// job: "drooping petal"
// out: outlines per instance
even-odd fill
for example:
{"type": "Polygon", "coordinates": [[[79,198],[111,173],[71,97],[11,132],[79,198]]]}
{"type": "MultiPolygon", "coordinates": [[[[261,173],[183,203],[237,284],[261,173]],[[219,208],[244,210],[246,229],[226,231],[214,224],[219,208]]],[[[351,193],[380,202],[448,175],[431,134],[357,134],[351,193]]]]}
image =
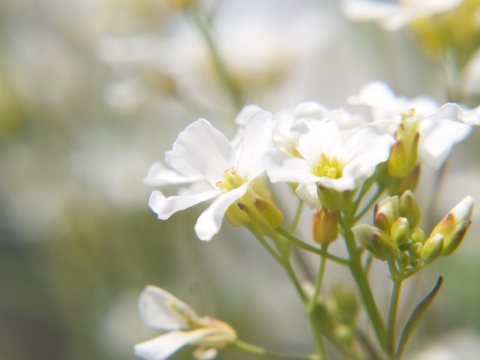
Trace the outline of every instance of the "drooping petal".
{"type": "Polygon", "coordinates": [[[163,186],[173,184],[184,184],[200,180],[203,177],[199,174],[184,175],[172,169],[167,168],[163,164],[159,162],[154,162],[151,166],[148,171],[146,176],[143,180],[144,184],[155,186],[163,186]]]}
{"type": "Polygon", "coordinates": [[[159,219],[164,220],[168,219],[173,214],[177,212],[193,206],[199,203],[210,199],[216,196],[221,192],[217,189],[213,189],[200,193],[195,193],[193,194],[165,197],[161,191],[153,191],[149,199],[149,207],[157,214],[159,219]]]}
{"type": "Polygon", "coordinates": [[[248,183],[246,183],[237,188],[222,194],[216,199],[213,202],[199,217],[195,226],[196,233],[199,239],[207,241],[219,232],[225,213],[229,207],[231,205],[237,200],[245,194],[248,188],[248,183]]]}
{"type": "Polygon", "coordinates": [[[194,331],[173,331],[136,345],[135,344],[134,351],[135,355],[147,360],[165,360],[186,345],[195,344],[203,339],[205,331],[209,332],[210,331],[201,329],[194,331]]]}
{"type": "Polygon", "coordinates": [[[211,125],[207,120],[200,119],[190,125],[183,131],[178,136],[173,146],[170,156],[171,161],[176,158],[181,159],[186,162],[200,173],[204,175],[213,185],[223,177],[225,170],[235,166],[236,159],[234,150],[228,139],[220,132],[211,125]]]}
{"type": "Polygon", "coordinates": [[[149,326],[163,331],[182,330],[188,329],[186,317],[195,317],[197,316],[194,310],[185,303],[163,289],[150,285],[145,287],[139,298],[139,310],[142,320],[149,326]]]}

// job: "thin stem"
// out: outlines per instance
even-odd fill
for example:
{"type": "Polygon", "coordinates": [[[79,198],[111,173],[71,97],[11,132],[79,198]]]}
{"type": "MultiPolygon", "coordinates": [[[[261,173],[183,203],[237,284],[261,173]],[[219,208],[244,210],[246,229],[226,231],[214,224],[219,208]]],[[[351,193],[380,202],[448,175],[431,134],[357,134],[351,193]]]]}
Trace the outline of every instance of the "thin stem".
{"type": "MultiPolygon", "coordinates": [[[[307,311],[309,312],[313,311],[316,304],[317,297],[320,292],[321,286],[323,281],[324,273],[325,275],[326,261],[327,260],[325,257],[321,257],[320,260],[320,264],[315,284],[314,292],[307,307],[307,311]]],[[[328,245],[325,246],[325,252],[328,247],[328,245]]]]}
{"type": "Polygon", "coordinates": [[[292,360],[318,360],[318,357],[314,355],[294,355],[282,354],[269,351],[264,348],[244,342],[240,340],[236,340],[235,342],[230,345],[230,347],[236,349],[253,354],[277,359],[292,360]]]}
{"type": "Polygon", "coordinates": [[[398,307],[401,291],[402,279],[398,277],[398,271],[394,262],[389,262],[389,266],[393,282],[392,294],[391,299],[389,312],[388,316],[387,331],[387,350],[388,354],[394,358],[395,346],[395,337],[396,323],[398,307]]]}
{"type": "Polygon", "coordinates": [[[285,261],[282,256],[278,253],[276,249],[274,249],[260,233],[254,226],[248,226],[247,224],[247,227],[250,231],[270,254],[274,257],[277,262],[283,266],[284,266],[285,262],[285,261]]]}
{"type": "Polygon", "coordinates": [[[239,88],[235,83],[228,72],[214,41],[209,27],[206,21],[200,14],[198,7],[193,8],[193,15],[196,23],[206,43],[214,65],[219,77],[229,94],[236,111],[239,111],[243,105],[239,88]]]}
{"type": "Polygon", "coordinates": [[[304,206],[304,202],[300,200],[299,202],[295,216],[291,226],[290,227],[290,232],[294,234],[299,224],[303,210],[304,206]]]}
{"type": "Polygon", "coordinates": [[[377,305],[366,274],[361,263],[361,250],[356,245],[353,234],[349,225],[347,225],[340,211],[337,211],[337,218],[342,229],[350,259],[349,264],[349,268],[352,275],[360,292],[361,297],[370,320],[376,334],[378,340],[383,349],[385,346],[385,325],[377,305]]]}
{"type": "Polygon", "coordinates": [[[293,235],[287,230],[281,227],[276,229],[276,232],[299,247],[303,249],[311,252],[325,257],[340,264],[345,265],[349,265],[349,261],[340,257],[331,254],[323,250],[310,245],[297,238],[293,235]]]}

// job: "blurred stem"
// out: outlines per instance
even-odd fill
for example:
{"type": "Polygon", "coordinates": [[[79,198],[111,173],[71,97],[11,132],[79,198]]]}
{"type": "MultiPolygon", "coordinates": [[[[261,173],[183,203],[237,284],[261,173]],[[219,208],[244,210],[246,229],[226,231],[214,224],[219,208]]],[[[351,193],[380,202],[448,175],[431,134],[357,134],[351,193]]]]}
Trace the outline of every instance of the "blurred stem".
{"type": "MultiPolygon", "coordinates": [[[[312,311],[313,311],[316,304],[317,297],[320,292],[321,287],[323,280],[324,275],[326,266],[326,260],[328,260],[324,257],[320,257],[320,265],[315,284],[314,292],[311,298],[307,307],[307,311],[311,312],[312,311]]],[[[328,244],[321,248],[323,248],[326,252],[328,248],[328,244]]]]}
{"type": "Polygon", "coordinates": [[[289,360],[319,360],[315,355],[294,355],[282,354],[269,351],[261,347],[244,342],[240,340],[236,340],[235,342],[230,345],[230,347],[246,352],[257,355],[271,358],[289,360]]]}
{"type": "Polygon", "coordinates": [[[304,206],[304,202],[301,200],[299,200],[299,202],[295,216],[291,226],[290,227],[290,232],[294,234],[299,224],[303,210],[304,206]]]}
{"type": "Polygon", "coordinates": [[[393,283],[392,293],[389,312],[388,316],[387,331],[387,351],[391,358],[391,359],[395,359],[395,337],[396,323],[398,308],[399,301],[401,292],[402,280],[398,275],[398,271],[394,261],[390,261],[388,264],[390,270],[391,276],[393,283]]]}
{"type": "Polygon", "coordinates": [[[200,31],[206,43],[213,63],[220,80],[228,92],[236,112],[240,111],[244,104],[241,97],[240,90],[233,80],[228,71],[223,60],[220,55],[207,22],[200,12],[200,10],[197,5],[192,11],[195,23],[200,31]]]}
{"type": "Polygon", "coordinates": [[[361,258],[362,250],[357,247],[351,227],[350,223],[339,210],[337,213],[337,219],[338,219],[350,258],[348,265],[351,273],[359,290],[363,303],[378,340],[382,348],[385,349],[385,337],[386,332],[385,325],[377,305],[367,276],[362,265],[361,258]]]}

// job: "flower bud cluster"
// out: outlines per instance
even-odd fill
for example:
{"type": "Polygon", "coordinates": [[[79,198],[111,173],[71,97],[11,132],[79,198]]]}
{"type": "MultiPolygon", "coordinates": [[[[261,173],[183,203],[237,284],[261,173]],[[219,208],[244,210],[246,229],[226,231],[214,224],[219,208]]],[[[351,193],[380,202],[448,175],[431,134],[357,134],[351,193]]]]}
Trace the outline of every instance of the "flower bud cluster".
{"type": "Polygon", "coordinates": [[[422,229],[418,227],[421,219],[421,211],[412,192],[408,190],[400,196],[394,196],[385,198],[375,206],[373,226],[365,224],[357,225],[353,230],[361,244],[376,258],[385,261],[397,260],[405,268],[431,264],[440,256],[446,256],[452,254],[464,237],[470,225],[473,208],[473,198],[469,196],[464,199],[447,214],[434,228],[428,237],[422,229]]]}

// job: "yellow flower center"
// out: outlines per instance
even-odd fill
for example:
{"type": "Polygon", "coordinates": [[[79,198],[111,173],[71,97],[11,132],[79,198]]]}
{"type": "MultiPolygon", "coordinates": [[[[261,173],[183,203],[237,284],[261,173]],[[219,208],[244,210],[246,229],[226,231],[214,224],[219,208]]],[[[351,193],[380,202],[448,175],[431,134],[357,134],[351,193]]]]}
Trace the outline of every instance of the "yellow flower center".
{"type": "Polygon", "coordinates": [[[324,154],[322,154],[320,160],[314,165],[313,170],[314,174],[320,177],[328,177],[334,179],[339,179],[342,175],[343,166],[340,162],[335,156],[331,158],[324,154]]]}
{"type": "Polygon", "coordinates": [[[240,176],[236,171],[236,169],[232,167],[232,168],[225,170],[223,180],[218,181],[215,185],[218,189],[223,190],[231,191],[232,190],[239,187],[245,183],[245,179],[240,176]]]}

